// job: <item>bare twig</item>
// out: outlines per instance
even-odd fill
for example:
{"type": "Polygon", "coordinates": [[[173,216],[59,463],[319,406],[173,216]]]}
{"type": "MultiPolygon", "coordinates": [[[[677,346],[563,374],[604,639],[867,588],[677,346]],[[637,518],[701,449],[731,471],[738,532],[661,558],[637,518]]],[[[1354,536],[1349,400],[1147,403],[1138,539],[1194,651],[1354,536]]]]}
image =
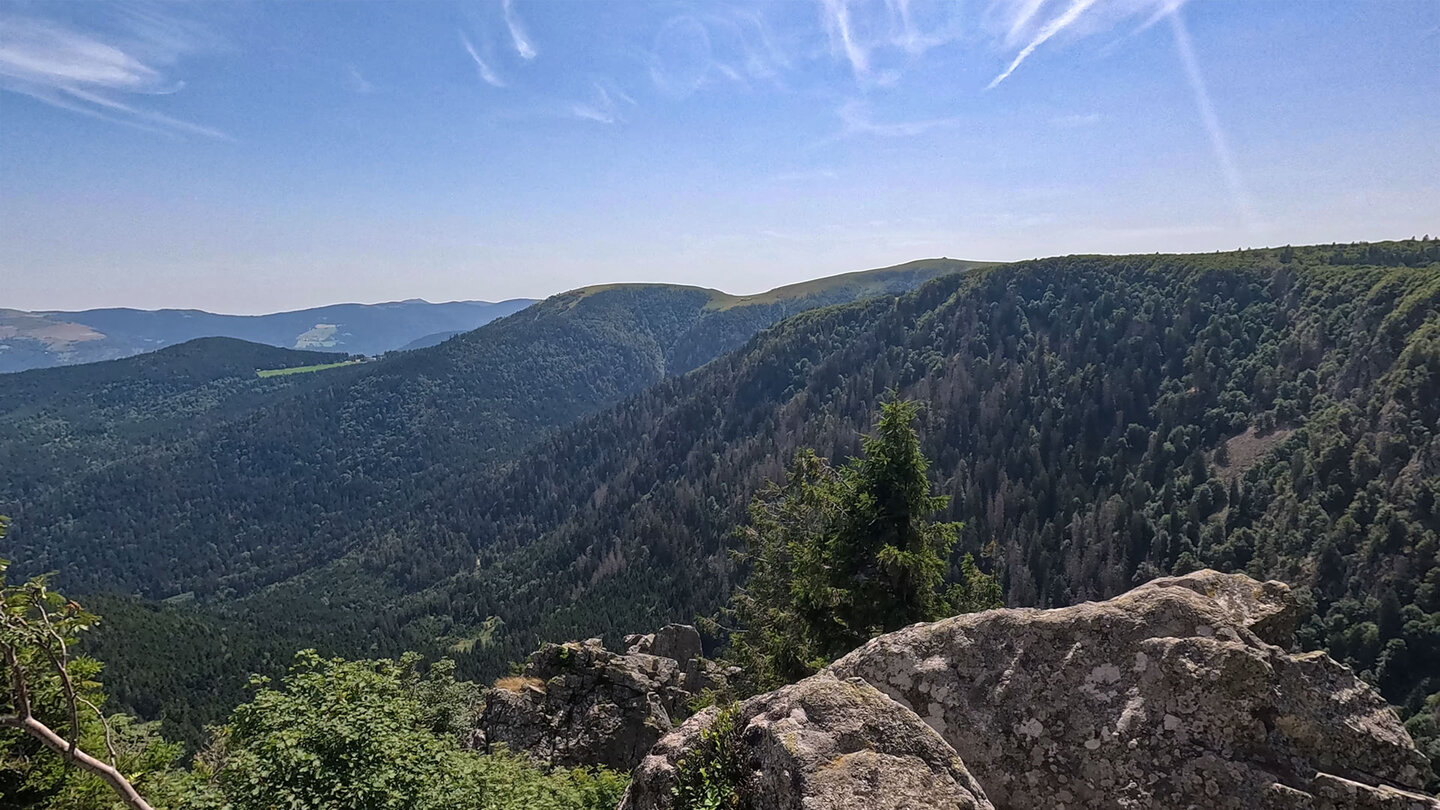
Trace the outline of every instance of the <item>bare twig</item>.
{"type": "Polygon", "coordinates": [[[79,701],[83,703],[94,711],[102,726],[105,736],[105,742],[110,765],[116,766],[117,762],[117,756],[113,742],[112,730],[108,720],[100,709],[94,703],[83,697],[78,697],[79,701]]]}
{"type": "Polygon", "coordinates": [[[58,655],[50,645],[43,645],[42,649],[60,679],[63,693],[67,702],[72,732],[66,757],[72,759],[78,746],[80,731],[76,691],[68,671],[68,649],[63,636],[55,629],[44,606],[43,593],[36,592],[35,596],[36,608],[48,634],[53,640],[59,651],[58,655]]]}

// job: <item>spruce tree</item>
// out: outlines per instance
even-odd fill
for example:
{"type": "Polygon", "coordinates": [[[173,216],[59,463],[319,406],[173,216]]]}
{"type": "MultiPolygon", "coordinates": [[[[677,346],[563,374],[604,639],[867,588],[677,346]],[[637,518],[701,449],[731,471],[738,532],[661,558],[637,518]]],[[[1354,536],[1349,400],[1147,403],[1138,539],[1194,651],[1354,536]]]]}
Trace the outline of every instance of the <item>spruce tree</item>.
{"type": "Polygon", "coordinates": [[[959,582],[946,589],[947,562],[962,524],[932,519],[948,505],[948,497],[931,495],[928,466],[913,425],[919,410],[916,402],[894,399],[883,404],[874,433],[864,438],[861,455],[837,470],[810,449],[798,452],[783,484],[770,484],[750,502],[750,523],[739,531],[746,547],[739,557],[751,569],[747,582],[734,596],[730,612],[741,626],[732,636],[732,656],[751,674],[754,688],[768,688],[806,676],[873,637],[916,622],[934,620],[950,614],[1001,606],[1000,589],[994,577],[982,573],[969,554],[962,560],[959,582]]]}

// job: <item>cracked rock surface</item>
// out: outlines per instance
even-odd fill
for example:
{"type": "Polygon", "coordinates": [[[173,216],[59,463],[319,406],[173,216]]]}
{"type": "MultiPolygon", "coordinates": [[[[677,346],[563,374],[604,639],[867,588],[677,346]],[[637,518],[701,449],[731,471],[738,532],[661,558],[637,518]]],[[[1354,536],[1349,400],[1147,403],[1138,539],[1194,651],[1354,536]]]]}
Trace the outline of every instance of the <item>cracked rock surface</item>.
{"type": "Polygon", "coordinates": [[[1004,810],[1108,808],[1391,808],[1398,810],[1440,810],[1440,802],[1422,792],[1426,761],[1378,693],[1323,653],[1291,654],[1276,643],[1288,647],[1299,615],[1287,585],[1208,571],[1150,582],[1116,598],[1051,610],[1001,609],[912,626],[874,639],[829,667],[835,677],[863,679],[917,714],[955,750],[997,808],[1004,810]]]}
{"type": "MultiPolygon", "coordinates": [[[[845,681],[823,672],[798,683],[742,702],[735,711],[734,751],[744,776],[737,788],[747,810],[993,810],[984,793],[951,748],[913,713],[859,679],[845,681]]],[[[702,734],[713,725],[718,712],[713,707],[692,718],[661,741],[639,766],[620,810],[687,810],[676,805],[673,791],[680,761],[696,748],[702,734]]]]}
{"type": "Polygon", "coordinates": [[[657,741],[673,727],[673,721],[700,690],[723,683],[724,675],[714,663],[700,657],[699,635],[692,626],[670,625],[653,635],[635,638],[646,641],[643,648],[690,656],[685,660],[633,649],[622,655],[605,649],[599,639],[544,646],[529,657],[520,676],[502,679],[485,694],[471,746],[490,752],[502,746],[549,766],[601,765],[624,772],[631,770],[657,741]]]}

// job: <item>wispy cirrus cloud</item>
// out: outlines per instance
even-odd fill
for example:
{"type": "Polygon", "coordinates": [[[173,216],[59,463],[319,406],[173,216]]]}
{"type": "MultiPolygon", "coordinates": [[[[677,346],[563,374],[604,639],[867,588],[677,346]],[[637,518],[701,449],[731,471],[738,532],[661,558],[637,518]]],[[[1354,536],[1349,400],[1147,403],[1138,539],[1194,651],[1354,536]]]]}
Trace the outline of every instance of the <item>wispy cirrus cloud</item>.
{"type": "Polygon", "coordinates": [[[852,24],[850,5],[846,0],[822,0],[826,30],[833,48],[838,49],[849,63],[856,80],[869,79],[870,71],[869,50],[860,40],[852,24]]]}
{"type": "Polygon", "coordinates": [[[651,84],[663,95],[672,99],[684,99],[703,89],[731,84],[750,89],[757,83],[781,90],[786,87],[782,75],[792,67],[790,59],[777,43],[764,17],[753,10],[728,6],[713,6],[698,14],[683,14],[670,17],[656,31],[646,58],[651,84]]]}
{"type": "Polygon", "coordinates": [[[52,20],[0,14],[0,90],[22,94],[62,109],[171,136],[188,134],[223,139],[230,137],[214,128],[186,121],[134,103],[134,97],[166,95],[180,91],[185,83],[168,75],[167,69],[200,43],[189,27],[152,14],[126,16],[127,30],[122,34],[103,34],[78,30],[52,20]]]}
{"type": "MultiPolygon", "coordinates": [[[[1081,35],[1111,30],[1127,20],[1143,16],[1143,20],[1126,35],[1139,34],[1162,22],[1169,22],[1177,53],[1204,129],[1239,216],[1252,231],[1258,227],[1253,204],[1208,89],[1181,12],[1189,0],[1027,0],[997,0],[996,8],[1010,13],[1005,40],[1011,47],[1026,42],[1004,70],[991,81],[986,89],[990,91],[1010,77],[1021,64],[1047,42],[1063,32],[1074,29],[1081,35]]],[[[1051,121],[1058,126],[1080,126],[1098,122],[1071,116],[1051,121]]]]}
{"type": "Polygon", "coordinates": [[[503,15],[517,53],[525,60],[532,60],[538,56],[538,52],[513,7],[513,0],[502,0],[503,15]]]}
{"type": "Polygon", "coordinates": [[[364,76],[356,65],[348,63],[345,67],[345,72],[344,76],[346,86],[353,92],[359,94],[367,94],[374,91],[374,85],[364,76]]]}
{"type": "Polygon", "coordinates": [[[592,83],[591,93],[586,100],[572,103],[569,108],[570,114],[575,118],[608,125],[623,122],[622,106],[636,106],[635,100],[612,82],[598,80],[592,83]]]}
{"type": "Polygon", "coordinates": [[[1097,0],[1072,0],[1068,7],[1059,15],[1048,21],[1035,36],[1014,58],[1007,68],[990,82],[986,89],[993,89],[1012,74],[1036,50],[1047,41],[1073,24],[1083,14],[1096,4],[1097,0]]]}
{"type": "Polygon", "coordinates": [[[1077,38],[1111,31],[1130,20],[1143,17],[1142,22],[1130,31],[1131,35],[1145,31],[1185,4],[1189,0],[994,0],[988,12],[985,27],[1000,44],[1002,51],[1016,51],[1004,69],[992,79],[985,89],[993,89],[1006,80],[1026,61],[1047,43],[1063,34],[1077,38]]]}
{"type": "Polygon", "coordinates": [[[844,126],[836,139],[865,135],[889,138],[912,137],[928,133],[935,130],[959,127],[964,121],[959,117],[946,117],[912,120],[881,121],[876,119],[870,104],[859,100],[850,100],[836,111],[844,126]]]}
{"type": "Polygon", "coordinates": [[[1191,87],[1202,122],[1231,194],[1232,201],[1245,224],[1252,232],[1259,229],[1253,205],[1245,183],[1236,163],[1225,132],[1216,113],[1188,32],[1177,5],[1169,10],[1168,16],[1174,37],[1178,54],[1191,87]]]}
{"type": "Polygon", "coordinates": [[[502,88],[506,86],[506,82],[498,75],[488,61],[482,57],[471,40],[463,31],[459,35],[463,47],[475,64],[480,78],[491,86],[502,88]]]}
{"type": "Polygon", "coordinates": [[[921,3],[903,0],[819,0],[822,22],[832,56],[845,60],[858,83],[865,85],[889,85],[898,81],[907,63],[932,49],[958,40],[966,27],[962,5],[921,3]]]}

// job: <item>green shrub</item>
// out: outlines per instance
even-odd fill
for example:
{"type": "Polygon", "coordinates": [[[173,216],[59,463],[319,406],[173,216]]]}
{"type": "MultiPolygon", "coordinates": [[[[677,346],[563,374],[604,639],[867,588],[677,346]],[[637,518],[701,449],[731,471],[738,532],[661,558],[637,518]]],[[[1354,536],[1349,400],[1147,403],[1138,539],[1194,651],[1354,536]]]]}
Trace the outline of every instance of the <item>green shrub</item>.
{"type": "Polygon", "coordinates": [[[709,728],[702,731],[698,745],[677,763],[676,783],[673,789],[676,810],[744,810],[748,805],[743,796],[744,765],[739,746],[739,731],[736,724],[737,707],[734,703],[718,711],[709,728]]]}

